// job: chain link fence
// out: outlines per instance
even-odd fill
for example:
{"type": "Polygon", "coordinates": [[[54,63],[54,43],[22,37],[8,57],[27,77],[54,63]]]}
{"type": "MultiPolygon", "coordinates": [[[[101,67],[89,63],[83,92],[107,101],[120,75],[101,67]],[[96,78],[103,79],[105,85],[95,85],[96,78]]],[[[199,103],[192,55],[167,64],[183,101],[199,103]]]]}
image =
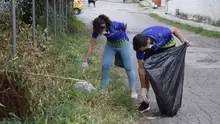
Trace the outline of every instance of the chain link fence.
{"type": "Polygon", "coordinates": [[[21,18],[32,27],[32,36],[33,42],[35,45],[37,41],[36,38],[36,27],[39,25],[44,28],[44,32],[45,42],[47,42],[49,36],[53,36],[52,42],[56,43],[57,35],[60,33],[66,33],[67,29],[67,15],[69,14],[68,7],[70,4],[70,8],[73,7],[73,1],[75,0],[0,0],[0,15],[2,12],[3,14],[5,9],[10,9],[11,13],[12,43],[12,56],[15,57],[17,56],[16,44],[16,33],[18,29],[15,27],[18,27],[16,21],[19,18],[21,18]]]}
{"type": "Polygon", "coordinates": [[[63,51],[59,51],[61,47],[65,50],[61,45],[65,46],[66,39],[72,39],[75,32],[79,31],[75,29],[81,26],[77,24],[76,18],[71,14],[74,14],[72,10],[72,0],[7,0],[0,0],[0,40],[1,38],[0,50],[0,121],[5,118],[14,117],[10,114],[13,113],[18,117],[23,119],[27,117],[31,114],[40,111],[40,99],[43,98],[46,103],[48,99],[44,97],[44,92],[41,97],[40,90],[50,85],[54,85],[57,81],[52,81],[52,78],[44,77],[46,75],[57,75],[65,72],[64,71],[58,72],[55,70],[61,70],[60,67],[55,66],[55,62],[65,62],[63,55],[58,55],[63,51]],[[62,60],[58,59],[54,60],[54,56],[58,58],[63,56],[62,60]],[[33,74],[38,74],[38,77],[31,75],[33,74]]]}

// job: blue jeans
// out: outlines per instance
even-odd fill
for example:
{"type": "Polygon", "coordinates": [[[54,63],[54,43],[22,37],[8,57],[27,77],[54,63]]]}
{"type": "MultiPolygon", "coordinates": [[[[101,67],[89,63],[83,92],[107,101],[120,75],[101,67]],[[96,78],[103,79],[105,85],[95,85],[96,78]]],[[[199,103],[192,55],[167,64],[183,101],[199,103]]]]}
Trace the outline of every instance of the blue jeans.
{"type": "Polygon", "coordinates": [[[102,60],[102,80],[102,88],[106,88],[107,87],[109,82],[108,75],[109,69],[112,63],[113,59],[114,55],[115,57],[116,52],[119,52],[122,58],[123,64],[128,76],[130,88],[135,88],[135,74],[133,69],[132,64],[131,50],[130,43],[127,44],[120,47],[115,47],[109,46],[107,43],[104,49],[104,52],[102,60]]]}

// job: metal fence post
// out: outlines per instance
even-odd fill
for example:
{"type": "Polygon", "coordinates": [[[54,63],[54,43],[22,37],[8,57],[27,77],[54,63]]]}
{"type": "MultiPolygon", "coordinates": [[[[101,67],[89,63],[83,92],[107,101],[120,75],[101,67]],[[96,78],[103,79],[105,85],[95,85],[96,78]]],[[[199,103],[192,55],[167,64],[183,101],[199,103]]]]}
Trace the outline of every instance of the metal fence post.
{"type": "Polygon", "coordinates": [[[65,0],[65,8],[66,6],[65,11],[66,11],[65,14],[66,18],[65,16],[66,22],[65,23],[66,27],[66,31],[67,31],[68,25],[68,4],[67,0],[65,0]]]}
{"type": "Polygon", "coordinates": [[[168,1],[170,0],[166,0],[165,3],[165,14],[168,14],[168,1]]]}
{"type": "Polygon", "coordinates": [[[62,21],[61,16],[62,12],[61,7],[61,0],[59,0],[59,30],[61,34],[61,28],[62,26],[61,25],[62,21]]]}
{"type": "Polygon", "coordinates": [[[65,1],[61,0],[61,4],[62,2],[61,6],[62,6],[61,10],[62,14],[61,13],[62,26],[62,32],[64,32],[64,2],[65,1]]]}
{"type": "Polygon", "coordinates": [[[73,12],[74,6],[74,2],[73,1],[75,0],[71,0],[72,10],[73,12]]]}
{"type": "Polygon", "coordinates": [[[53,0],[54,4],[53,2],[54,6],[54,41],[56,44],[56,0],[53,0]]]}
{"type": "Polygon", "coordinates": [[[48,26],[48,22],[49,24],[48,19],[49,14],[48,11],[49,6],[48,8],[49,5],[48,0],[46,0],[46,42],[48,39],[48,30],[49,32],[48,26]]]}
{"type": "Polygon", "coordinates": [[[16,45],[16,1],[15,0],[11,0],[11,4],[12,10],[11,8],[12,13],[11,17],[12,15],[12,51],[13,57],[16,57],[17,56],[16,45]]]}
{"type": "Polygon", "coordinates": [[[32,0],[32,36],[34,44],[35,44],[35,23],[36,25],[35,18],[35,0],[32,0]]]}

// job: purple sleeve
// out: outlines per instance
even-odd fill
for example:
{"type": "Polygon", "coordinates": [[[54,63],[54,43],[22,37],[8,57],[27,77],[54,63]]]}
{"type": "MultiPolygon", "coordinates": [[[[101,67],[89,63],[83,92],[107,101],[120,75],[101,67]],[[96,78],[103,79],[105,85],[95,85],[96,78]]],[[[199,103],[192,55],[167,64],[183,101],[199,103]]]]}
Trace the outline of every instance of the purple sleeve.
{"type": "Polygon", "coordinates": [[[136,58],[139,60],[143,60],[144,58],[144,52],[138,51],[136,51],[136,58]]]}
{"type": "Polygon", "coordinates": [[[152,46],[151,49],[156,50],[159,48],[163,47],[164,46],[171,40],[172,40],[172,31],[168,28],[163,28],[162,32],[158,34],[159,36],[161,41],[159,41],[159,43],[152,46]]]}
{"type": "Polygon", "coordinates": [[[96,39],[99,35],[93,32],[92,34],[92,38],[96,39]]]}

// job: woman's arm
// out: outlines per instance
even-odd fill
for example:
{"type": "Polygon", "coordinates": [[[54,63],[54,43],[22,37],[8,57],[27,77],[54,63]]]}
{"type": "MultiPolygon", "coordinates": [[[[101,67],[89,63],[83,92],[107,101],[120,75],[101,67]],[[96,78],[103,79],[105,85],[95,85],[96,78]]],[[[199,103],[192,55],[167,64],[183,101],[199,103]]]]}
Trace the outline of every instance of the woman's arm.
{"type": "Polygon", "coordinates": [[[86,52],[84,59],[84,62],[87,62],[88,58],[92,52],[92,50],[93,50],[95,46],[96,40],[95,38],[92,38],[89,43],[89,45],[86,52]]]}

